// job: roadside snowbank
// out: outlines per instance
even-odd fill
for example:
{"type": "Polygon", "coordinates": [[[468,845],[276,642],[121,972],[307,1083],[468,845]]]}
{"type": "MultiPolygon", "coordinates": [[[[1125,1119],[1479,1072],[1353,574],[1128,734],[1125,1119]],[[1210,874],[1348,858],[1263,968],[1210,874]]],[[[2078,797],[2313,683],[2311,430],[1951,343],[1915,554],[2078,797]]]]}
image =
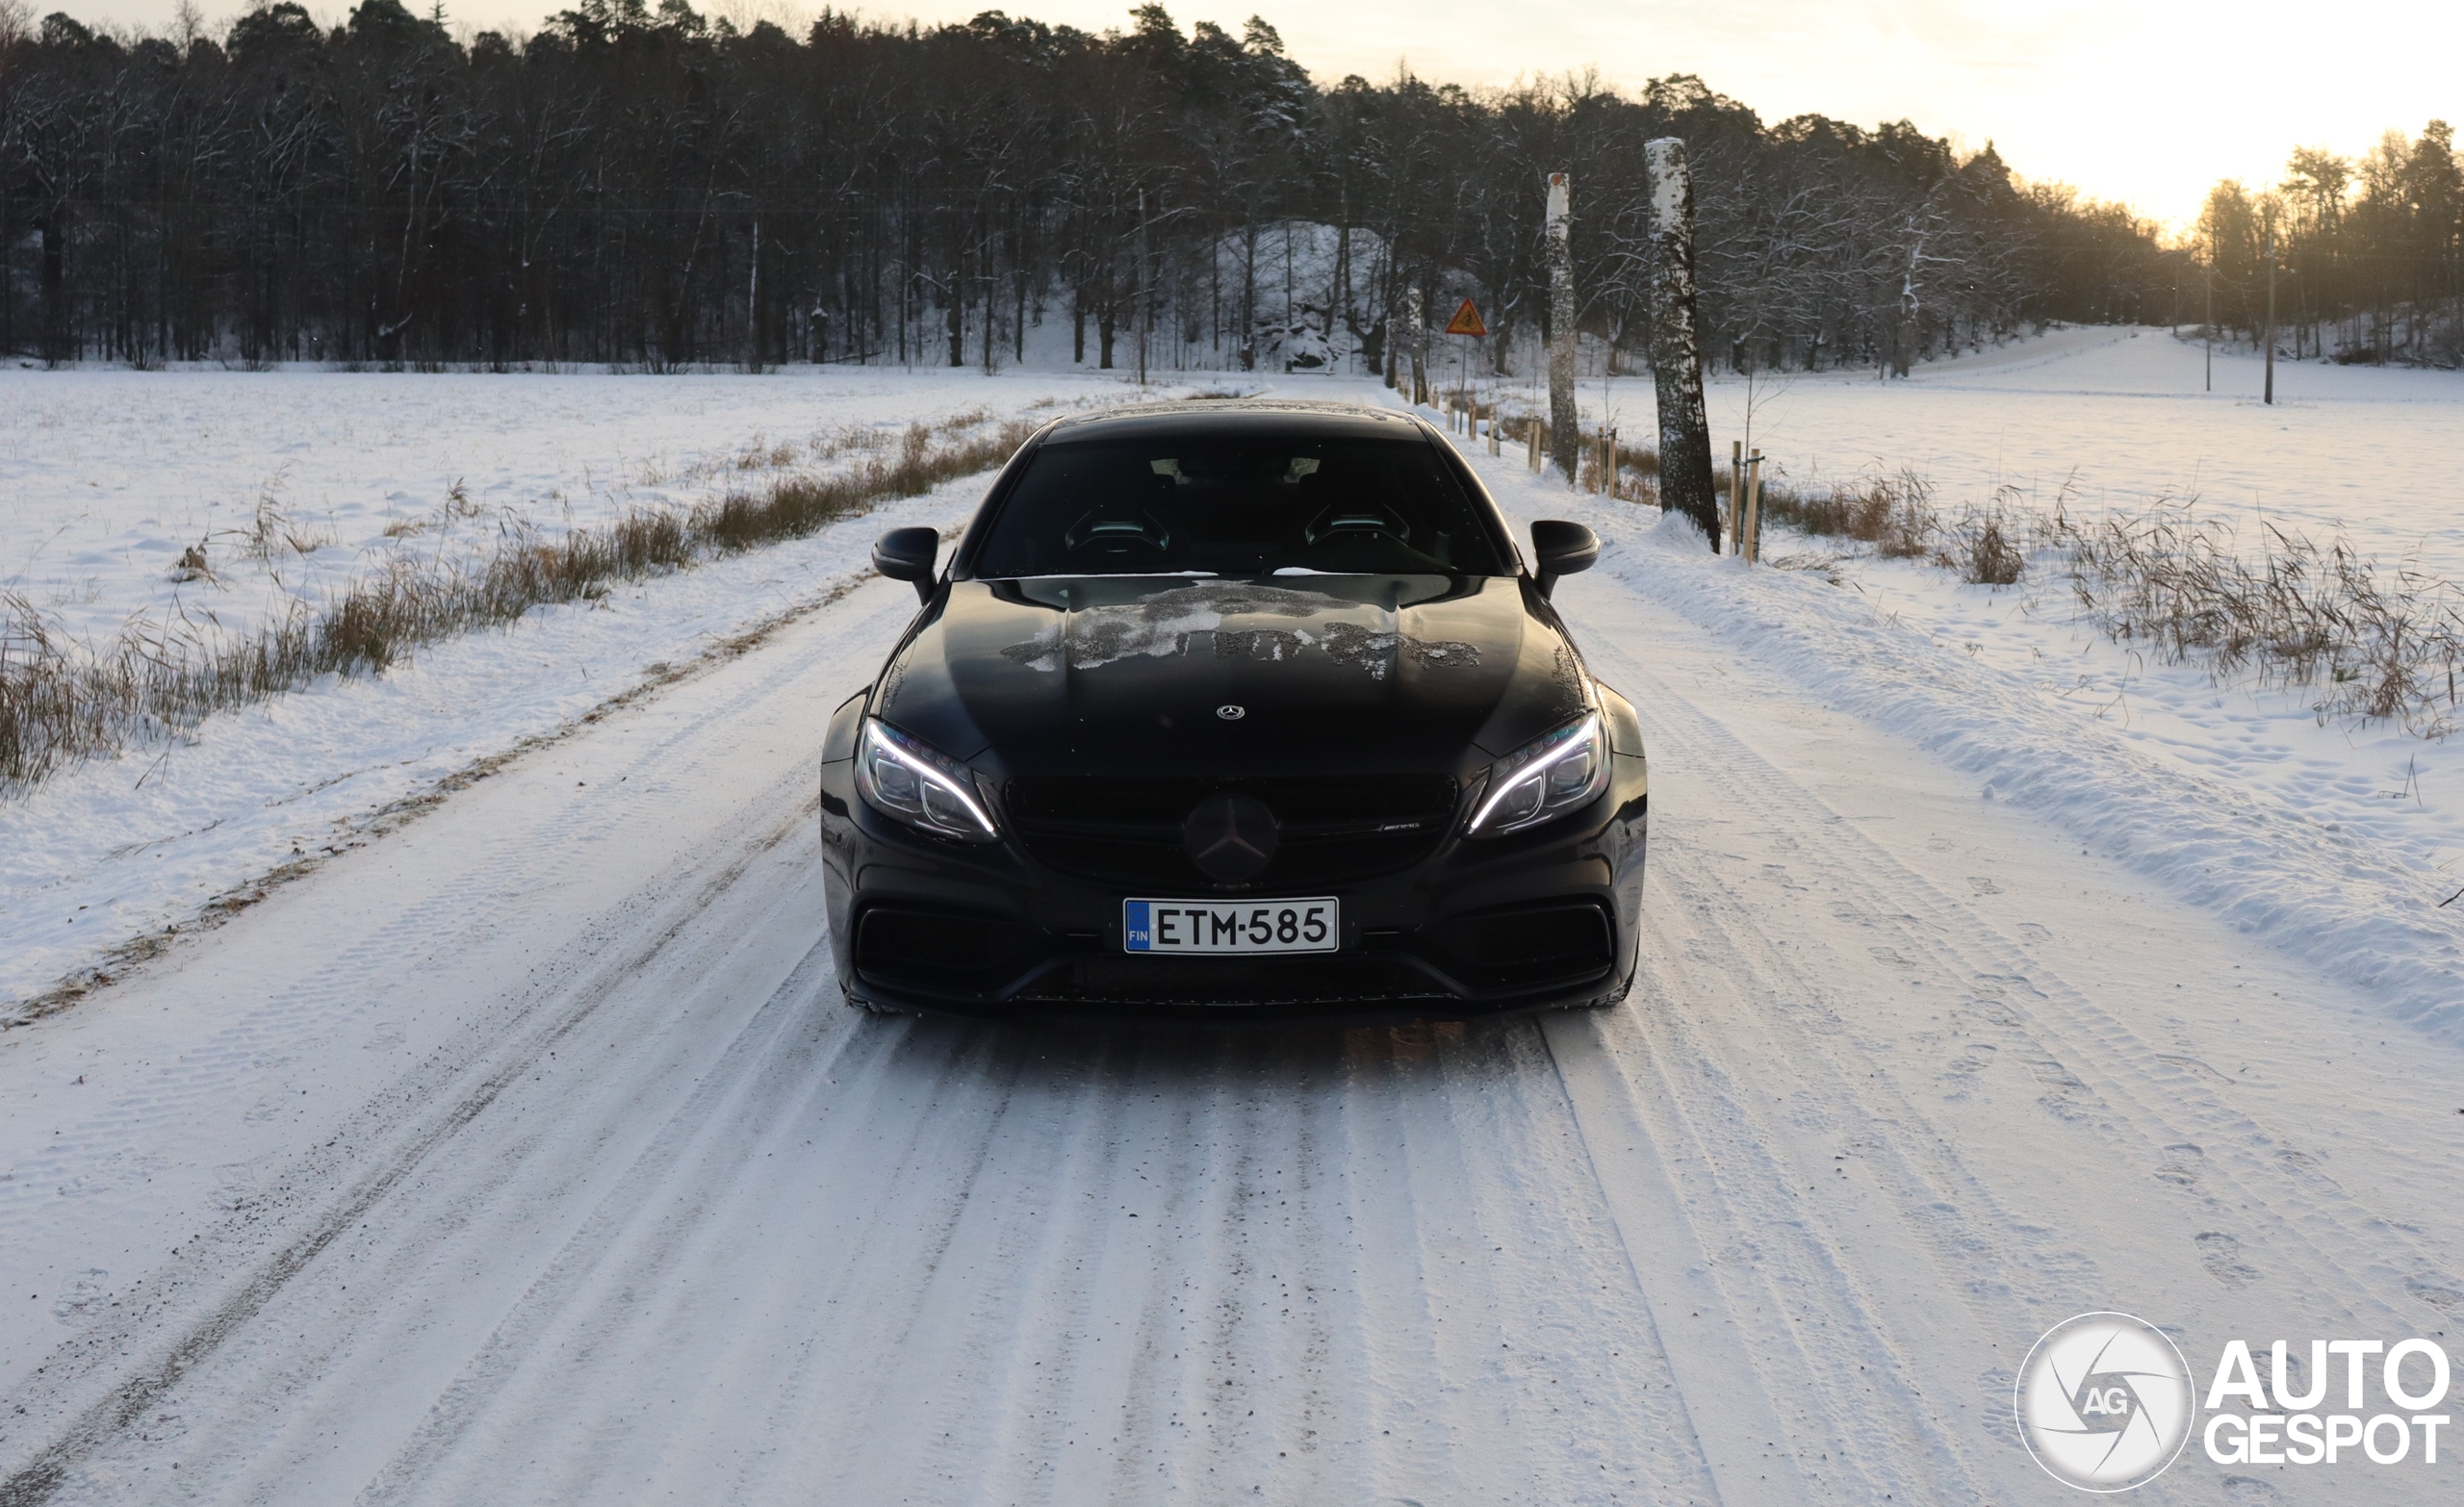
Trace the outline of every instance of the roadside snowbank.
{"type": "MultiPolygon", "coordinates": [[[[1904,610],[1921,593],[1934,601],[1968,590],[1948,577],[1922,583],[1916,566],[1892,578],[1909,593],[1878,607],[1876,597],[1794,571],[1747,570],[1731,558],[1710,558],[1693,526],[1646,508],[1605,503],[1482,461],[1501,498],[1526,517],[1567,516],[1594,526],[1608,544],[1599,569],[1697,624],[1737,654],[1764,662],[1842,710],[1905,737],[1975,784],[1978,800],[2009,803],[2075,834],[2091,850],[2119,861],[2325,974],[2367,987],[2392,1014],[2447,1042],[2464,1042],[2464,906],[2439,908],[2441,876],[2428,860],[2449,823],[2393,842],[2378,826],[2349,823],[2337,804],[2304,801],[2298,781],[2261,786],[2213,752],[2234,740],[2211,726],[2191,748],[2209,759],[2183,758],[2163,731],[2111,727],[2011,661],[2030,646],[2004,642],[1998,654],[1972,653],[1929,630],[1949,626],[1904,610]]],[[[2332,761],[2334,729],[2321,729],[2303,767],[2337,764],[2328,785],[2349,805],[2360,766],[2384,759],[2380,749],[2332,761]]],[[[2452,767],[2445,743],[2422,746],[2452,767]]]]}
{"type": "Polygon", "coordinates": [[[264,878],[366,840],[423,805],[436,790],[486,775],[503,755],[570,728],[609,701],[685,674],[704,657],[731,653],[730,641],[829,600],[868,573],[869,545],[881,530],[905,524],[942,524],[972,504],[986,481],[978,475],[842,523],[812,536],[619,587],[595,602],[536,608],[506,629],[473,632],[424,649],[377,677],[337,678],[204,722],[190,738],[66,770],[0,808],[0,1026],[63,977],[95,966],[122,945],[197,916],[201,908],[248,901],[264,878]]]}

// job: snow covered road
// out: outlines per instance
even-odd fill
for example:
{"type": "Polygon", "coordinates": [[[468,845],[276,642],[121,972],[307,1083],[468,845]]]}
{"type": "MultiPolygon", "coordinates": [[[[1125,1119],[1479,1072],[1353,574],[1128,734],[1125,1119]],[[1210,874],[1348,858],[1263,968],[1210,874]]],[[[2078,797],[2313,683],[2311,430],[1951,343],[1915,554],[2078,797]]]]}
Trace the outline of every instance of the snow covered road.
{"type": "MultiPolygon", "coordinates": [[[[913,607],[906,587],[877,580],[728,660],[542,749],[75,1009],[0,1039],[0,1501],[552,1502],[2049,1502],[2071,1499],[2017,1443],[2010,1386],[2036,1336],[2075,1312],[2119,1308],[2169,1328],[2202,1384],[2224,1339],[2437,1335],[2464,1315],[2454,1171],[2459,1047],[2393,1021],[2382,1002],[2181,901],[1799,677],[1612,567],[1560,590],[1595,670],[1635,701],[1651,735],[1656,802],[1643,979],[1616,1011],[1464,1026],[1238,1034],[1049,1031],[855,1015],[831,982],[811,800],[821,722],[872,669],[913,607]]],[[[2139,1499],[2167,1502],[2452,1500],[2450,1466],[2217,1467],[2196,1444],[2139,1499]]],[[[1548,505],[1508,465],[1493,473],[1511,509],[1548,505]]]]}

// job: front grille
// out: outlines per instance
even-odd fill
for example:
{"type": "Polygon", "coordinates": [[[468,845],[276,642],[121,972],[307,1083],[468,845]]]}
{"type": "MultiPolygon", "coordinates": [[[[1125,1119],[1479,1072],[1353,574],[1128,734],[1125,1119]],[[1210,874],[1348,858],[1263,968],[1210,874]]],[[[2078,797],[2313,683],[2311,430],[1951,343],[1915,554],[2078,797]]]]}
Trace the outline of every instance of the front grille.
{"type": "Polygon", "coordinates": [[[1451,998],[1425,974],[1396,958],[1355,955],[1281,958],[1091,957],[1064,963],[1044,972],[1015,997],[1020,1004],[1194,1006],[1382,1005],[1451,998]]]}
{"type": "Polygon", "coordinates": [[[1424,860],[1444,839],[1456,806],[1457,785],[1449,776],[1419,774],[1255,779],[1051,776],[1014,778],[1004,790],[1010,818],[1022,843],[1039,860],[1063,873],[1122,885],[1188,891],[1297,891],[1405,870],[1424,860]],[[1266,870],[1240,884],[1220,884],[1201,873],[1184,852],[1185,822],[1201,799],[1219,792],[1242,792],[1265,804],[1278,818],[1280,846],[1266,870]]]}

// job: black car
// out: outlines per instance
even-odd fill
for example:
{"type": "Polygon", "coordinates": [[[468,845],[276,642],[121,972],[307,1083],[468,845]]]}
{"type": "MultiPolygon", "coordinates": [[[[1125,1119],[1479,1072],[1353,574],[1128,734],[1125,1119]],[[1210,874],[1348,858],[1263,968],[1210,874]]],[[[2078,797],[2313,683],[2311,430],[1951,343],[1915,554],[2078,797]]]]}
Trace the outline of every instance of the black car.
{"type": "Polygon", "coordinates": [[[845,997],[863,1009],[1002,1015],[1436,1017],[1616,1003],[1633,979],[1647,818],[1645,753],[1634,709],[1590,676],[1549,599],[1555,578],[1592,564],[1599,542],[1580,524],[1537,522],[1527,568],[1496,504],[1443,433],[1408,415],[1373,410],[1216,401],[1057,420],[1025,444],[995,481],[936,579],[937,533],[926,527],[889,531],[873,550],[882,573],[915,582],[924,605],[872,685],[838,707],[827,729],[820,795],[827,905],[845,997]]]}

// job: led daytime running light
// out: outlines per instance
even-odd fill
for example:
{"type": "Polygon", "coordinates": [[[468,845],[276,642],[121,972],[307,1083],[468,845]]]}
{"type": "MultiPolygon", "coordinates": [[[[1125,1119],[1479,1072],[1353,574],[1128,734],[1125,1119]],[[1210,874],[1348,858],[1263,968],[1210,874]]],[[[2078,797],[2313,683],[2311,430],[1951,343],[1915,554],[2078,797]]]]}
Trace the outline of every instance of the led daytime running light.
{"type": "Polygon", "coordinates": [[[865,722],[856,764],[859,787],[869,803],[884,814],[937,834],[978,842],[996,840],[998,833],[994,821],[973,789],[965,767],[873,719],[865,722]],[[887,765],[914,783],[913,796],[884,786],[881,765],[887,765]]]}
{"type": "Polygon", "coordinates": [[[1492,836],[1519,830],[1563,814],[1595,799],[1605,784],[1608,759],[1599,714],[1595,713],[1546,736],[1492,767],[1486,799],[1480,803],[1466,830],[1470,836],[1492,836]],[[1550,773],[1560,765],[1584,756],[1594,761],[1590,775],[1579,790],[1552,801],[1544,788],[1550,773]],[[1493,829],[1486,827],[1505,802],[1537,783],[1542,787],[1541,797],[1529,813],[1493,829]]]}

